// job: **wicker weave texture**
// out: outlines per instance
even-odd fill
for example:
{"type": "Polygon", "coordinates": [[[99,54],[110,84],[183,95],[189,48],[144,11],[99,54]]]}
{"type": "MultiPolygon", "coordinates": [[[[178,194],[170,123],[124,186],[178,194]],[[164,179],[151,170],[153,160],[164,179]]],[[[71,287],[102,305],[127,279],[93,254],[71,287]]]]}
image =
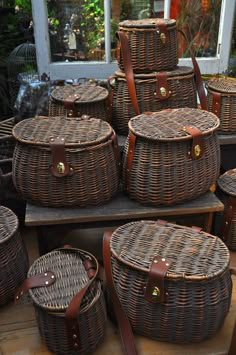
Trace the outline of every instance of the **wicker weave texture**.
{"type": "Polygon", "coordinates": [[[229,268],[229,251],[220,238],[187,227],[179,226],[165,222],[153,221],[140,221],[129,223],[118,228],[114,231],[111,239],[112,269],[116,290],[122,305],[136,333],[158,340],[181,343],[198,342],[208,338],[216,333],[222,325],[229,309],[231,299],[232,283],[229,268]],[[172,262],[164,278],[165,300],[160,303],[150,302],[145,299],[144,293],[147,282],[150,265],[155,254],[163,258],[169,258],[172,262]]]}
{"type": "MultiPolygon", "coordinates": [[[[186,107],[197,108],[197,100],[196,87],[192,68],[186,67],[178,67],[178,69],[167,73],[168,77],[167,81],[170,93],[170,97],[163,99],[159,99],[156,95],[158,82],[158,78],[155,73],[144,75],[135,75],[134,78],[135,83],[137,100],[140,113],[147,112],[154,112],[169,108],[175,108],[186,107]]],[[[132,104],[125,75],[121,72],[116,72],[112,82],[113,91],[112,102],[112,124],[117,133],[124,134],[128,134],[128,123],[130,119],[136,115],[132,104]]]]}
{"type": "Polygon", "coordinates": [[[16,146],[13,158],[13,180],[18,193],[26,200],[38,205],[59,207],[64,206],[78,206],[82,207],[90,205],[99,205],[107,202],[117,193],[119,182],[119,168],[112,139],[114,132],[108,123],[96,118],[87,119],[66,119],[59,117],[55,118],[37,118],[25,120],[17,124],[13,132],[17,140],[16,146]],[[49,145],[51,135],[55,137],[59,136],[65,138],[65,159],[72,169],[72,173],[62,177],[54,176],[49,169],[52,165],[52,152],[49,145]]]}
{"type": "Polygon", "coordinates": [[[12,129],[14,125],[14,118],[10,118],[0,122],[0,160],[5,159],[12,158],[15,146],[15,140],[12,134],[12,129]]]}
{"type": "Polygon", "coordinates": [[[131,119],[129,123],[130,132],[125,144],[123,158],[122,180],[124,188],[132,199],[146,205],[170,205],[193,199],[209,190],[212,184],[215,184],[220,172],[220,148],[218,138],[215,132],[219,124],[219,120],[213,113],[196,109],[184,108],[182,109],[166,110],[155,113],[147,114],[142,114],[131,119]],[[193,144],[193,140],[191,135],[184,130],[187,125],[197,127],[202,133],[202,147],[203,153],[201,157],[197,159],[192,158],[190,154],[193,144]],[[131,134],[135,136],[135,144],[131,160],[130,156],[131,152],[130,139],[131,134]]]}
{"type": "MultiPolygon", "coordinates": [[[[146,73],[155,71],[170,70],[174,69],[178,65],[177,44],[177,37],[176,20],[166,20],[154,18],[156,19],[128,20],[124,21],[119,24],[119,30],[125,33],[127,37],[133,69],[135,73],[146,73]],[[160,24],[166,25],[167,35],[161,31],[160,24]],[[166,37],[162,42],[162,36],[166,37]]],[[[118,57],[118,64],[121,70],[125,70],[121,53],[118,57]]]]}
{"type": "Polygon", "coordinates": [[[34,262],[28,272],[28,277],[37,276],[35,275],[49,271],[54,273],[56,282],[48,287],[38,287],[34,288],[29,291],[35,308],[36,316],[40,333],[49,350],[58,354],[83,354],[93,352],[99,343],[104,337],[106,321],[106,312],[104,299],[99,280],[94,280],[89,287],[84,296],[79,310],[77,315],[77,319],[79,328],[79,337],[77,347],[73,348],[68,340],[65,312],[71,300],[90,280],[83,264],[84,260],[94,262],[95,257],[84,251],[76,249],[65,249],[63,250],[55,250],[41,257],[34,262]]]}
{"type": "Polygon", "coordinates": [[[49,103],[49,117],[62,116],[68,116],[72,112],[77,114],[77,116],[86,115],[101,119],[105,121],[110,122],[111,121],[110,112],[109,99],[109,95],[108,90],[103,87],[96,85],[90,85],[83,84],[75,86],[70,85],[59,87],[53,90],[50,96],[49,103]],[[69,98],[71,102],[65,106],[69,98]]]}
{"type": "Polygon", "coordinates": [[[16,290],[25,278],[28,270],[28,255],[23,241],[20,234],[19,229],[19,225],[17,216],[8,208],[0,205],[0,305],[3,305],[10,301],[14,300],[14,295],[16,290]]]}
{"type": "Polygon", "coordinates": [[[220,119],[220,126],[218,130],[219,133],[227,134],[231,134],[236,132],[236,80],[228,78],[213,78],[208,83],[207,97],[208,103],[208,109],[210,112],[214,112],[214,95],[220,93],[220,101],[219,103],[220,107],[218,115],[220,119]]]}

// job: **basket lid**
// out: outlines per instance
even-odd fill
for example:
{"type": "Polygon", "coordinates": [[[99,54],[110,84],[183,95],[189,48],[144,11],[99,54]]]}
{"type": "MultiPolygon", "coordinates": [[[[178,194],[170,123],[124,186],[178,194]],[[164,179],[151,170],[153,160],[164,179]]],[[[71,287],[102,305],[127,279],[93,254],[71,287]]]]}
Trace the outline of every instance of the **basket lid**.
{"type": "Polygon", "coordinates": [[[94,118],[84,115],[81,117],[45,117],[41,116],[27,119],[21,121],[15,125],[12,131],[14,137],[20,142],[30,144],[48,146],[49,142],[52,137],[59,137],[64,138],[66,147],[75,146],[80,148],[90,146],[96,145],[107,140],[113,134],[113,130],[110,124],[98,118],[94,118]]]}
{"type": "Polygon", "coordinates": [[[154,256],[159,256],[163,258],[169,259],[173,262],[167,272],[166,277],[193,280],[203,280],[215,277],[228,268],[230,257],[228,249],[220,238],[192,228],[173,224],[165,221],[137,221],[128,223],[118,228],[113,232],[110,243],[111,251],[114,256],[120,261],[126,265],[145,272],[148,272],[154,256]]]}
{"type": "Polygon", "coordinates": [[[234,78],[213,78],[207,82],[208,88],[209,88],[218,92],[225,93],[236,94],[236,79],[234,78]]]}
{"type": "Polygon", "coordinates": [[[63,103],[69,98],[72,97],[75,99],[75,104],[80,104],[93,103],[98,102],[104,100],[108,97],[109,93],[107,89],[103,87],[96,85],[81,84],[79,85],[68,85],[59,87],[55,89],[51,92],[51,98],[58,102],[63,103]]]}
{"type": "Polygon", "coordinates": [[[16,232],[19,226],[19,222],[17,217],[13,211],[8,208],[4,206],[0,206],[0,244],[6,241],[12,237],[16,232]]]}
{"type": "MultiPolygon", "coordinates": [[[[27,276],[28,278],[42,274],[52,273],[55,280],[53,283],[48,286],[42,286],[29,289],[29,293],[34,303],[44,309],[49,311],[60,312],[65,311],[73,297],[89,283],[90,279],[82,261],[87,260],[88,256],[95,260],[95,258],[88,253],[78,249],[68,248],[55,250],[40,257],[34,261],[29,270],[27,276]]],[[[86,297],[83,298],[81,309],[82,309],[94,299],[96,293],[93,287],[89,288],[86,292],[86,297]]]]}
{"type": "Polygon", "coordinates": [[[14,120],[16,119],[13,117],[8,119],[7,119],[0,122],[0,137],[11,136],[12,134],[12,129],[15,123],[14,120]]]}
{"type": "Polygon", "coordinates": [[[236,196],[236,169],[232,169],[227,171],[219,177],[217,182],[220,188],[226,193],[232,196],[236,196]]]}
{"type": "Polygon", "coordinates": [[[147,19],[131,20],[125,20],[119,23],[119,29],[126,28],[124,27],[131,28],[144,28],[155,29],[159,26],[161,25],[165,25],[169,27],[172,26],[176,26],[176,20],[174,19],[153,18],[145,18],[147,19]]]}
{"type": "Polygon", "coordinates": [[[218,128],[220,123],[219,118],[214,114],[210,112],[198,109],[185,107],[187,108],[168,109],[157,112],[143,113],[130,119],[129,124],[128,122],[129,130],[135,135],[144,138],[157,141],[161,141],[184,140],[192,138],[191,134],[187,132],[186,127],[190,126],[196,128],[201,131],[202,135],[205,135],[210,133],[218,128]]]}
{"type": "MultiPolygon", "coordinates": [[[[174,70],[168,71],[170,70],[165,71],[167,77],[172,78],[172,77],[175,78],[181,76],[189,75],[193,75],[194,74],[193,69],[192,67],[184,66],[177,66],[174,70]]],[[[158,76],[158,72],[153,72],[149,73],[145,73],[137,74],[135,72],[134,77],[135,79],[139,79],[152,80],[152,79],[156,82],[158,76]]],[[[122,78],[126,79],[126,76],[124,72],[119,70],[118,69],[115,73],[116,76],[122,78]]],[[[161,72],[159,73],[164,73],[162,72],[161,72]]]]}

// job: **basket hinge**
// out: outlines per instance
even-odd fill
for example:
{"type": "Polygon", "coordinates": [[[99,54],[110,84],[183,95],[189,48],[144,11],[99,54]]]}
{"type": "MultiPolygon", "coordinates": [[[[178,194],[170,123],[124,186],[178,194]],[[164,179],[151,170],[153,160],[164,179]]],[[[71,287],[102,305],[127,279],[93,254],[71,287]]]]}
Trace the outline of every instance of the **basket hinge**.
{"type": "Polygon", "coordinates": [[[204,148],[203,144],[202,133],[198,128],[191,126],[184,126],[182,130],[188,133],[192,136],[192,144],[191,151],[188,152],[188,155],[193,159],[197,159],[201,158],[204,152],[204,148]]]}
{"type": "Polygon", "coordinates": [[[160,303],[165,302],[165,301],[167,294],[165,290],[165,287],[164,282],[165,276],[172,262],[171,260],[164,257],[156,256],[154,256],[150,267],[148,279],[146,286],[145,293],[144,295],[146,300],[153,303],[160,303]]]}
{"type": "Polygon", "coordinates": [[[51,137],[50,140],[50,146],[52,154],[52,165],[50,168],[51,173],[55,176],[58,177],[62,177],[66,176],[74,174],[73,173],[73,167],[69,164],[68,164],[66,160],[65,149],[65,139],[60,137],[51,137]]]}
{"type": "Polygon", "coordinates": [[[154,91],[154,96],[155,96],[160,100],[168,99],[171,93],[168,86],[168,76],[167,72],[158,72],[157,74],[156,72],[157,85],[155,93],[154,91]]]}
{"type": "Polygon", "coordinates": [[[229,196],[227,203],[225,207],[224,214],[223,218],[221,231],[220,235],[222,240],[226,243],[226,246],[229,243],[231,227],[236,207],[236,197],[232,196],[229,196]]]}
{"type": "Polygon", "coordinates": [[[212,107],[212,112],[219,117],[220,117],[220,109],[221,97],[221,93],[217,93],[215,92],[211,94],[213,95],[212,107]]]}
{"type": "Polygon", "coordinates": [[[134,153],[136,137],[132,132],[129,132],[129,138],[128,151],[126,164],[125,179],[125,187],[127,192],[129,191],[130,177],[131,170],[132,166],[132,164],[134,153]]]}

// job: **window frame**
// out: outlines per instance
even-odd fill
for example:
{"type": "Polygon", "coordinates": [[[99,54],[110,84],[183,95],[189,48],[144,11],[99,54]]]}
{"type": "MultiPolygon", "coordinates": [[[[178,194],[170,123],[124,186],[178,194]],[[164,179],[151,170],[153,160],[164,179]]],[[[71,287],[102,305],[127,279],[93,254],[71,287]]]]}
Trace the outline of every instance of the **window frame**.
{"type": "MultiPolygon", "coordinates": [[[[105,48],[106,56],[103,62],[92,61],[86,62],[68,62],[70,63],[60,62],[52,63],[51,59],[48,26],[48,16],[46,0],[32,0],[32,12],[34,27],[34,31],[37,59],[38,70],[40,76],[45,73],[52,80],[60,80],[84,78],[90,78],[105,79],[112,75],[115,71],[119,69],[117,63],[111,61],[110,54],[110,33],[109,29],[110,21],[111,7],[110,0],[104,0],[105,26],[105,48]]],[[[216,57],[203,58],[198,57],[197,60],[202,74],[212,74],[223,73],[227,70],[228,66],[231,44],[232,31],[235,8],[235,0],[222,0],[221,13],[216,57]]],[[[164,17],[169,18],[171,0],[165,0],[164,5],[164,17]]],[[[179,58],[179,65],[192,66],[191,58],[179,58]]]]}

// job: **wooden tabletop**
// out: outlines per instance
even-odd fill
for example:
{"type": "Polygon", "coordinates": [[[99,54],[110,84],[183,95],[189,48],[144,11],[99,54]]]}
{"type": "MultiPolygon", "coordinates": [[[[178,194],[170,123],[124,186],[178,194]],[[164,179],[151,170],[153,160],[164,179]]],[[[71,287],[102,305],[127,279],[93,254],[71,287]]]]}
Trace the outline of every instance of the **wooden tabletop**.
{"type": "Polygon", "coordinates": [[[165,216],[188,215],[221,211],[224,209],[224,205],[220,201],[213,192],[209,191],[208,192],[194,200],[184,203],[172,206],[161,206],[155,207],[145,206],[133,201],[123,193],[119,192],[110,202],[105,205],[85,208],[55,208],[41,207],[30,204],[26,205],[25,225],[28,226],[53,225],[79,223],[106,221],[116,221],[128,219],[135,219],[165,216]]]}

